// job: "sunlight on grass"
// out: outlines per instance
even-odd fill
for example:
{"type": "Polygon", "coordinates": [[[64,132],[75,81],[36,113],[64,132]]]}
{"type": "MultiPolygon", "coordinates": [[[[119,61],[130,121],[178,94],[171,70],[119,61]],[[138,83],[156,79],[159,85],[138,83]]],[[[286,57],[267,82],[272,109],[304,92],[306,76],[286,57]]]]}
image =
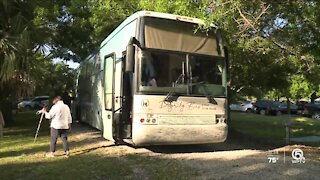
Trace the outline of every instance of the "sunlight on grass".
{"type": "Polygon", "coordinates": [[[300,122],[308,122],[309,120],[309,118],[303,117],[299,117],[295,118],[295,121],[300,122]]]}
{"type": "Polygon", "coordinates": [[[305,131],[304,130],[303,128],[298,128],[300,129],[293,129],[291,130],[293,133],[305,131]]]}
{"type": "Polygon", "coordinates": [[[52,158],[46,158],[45,155],[49,148],[49,133],[48,122],[44,122],[39,133],[36,143],[33,143],[36,128],[38,121],[38,117],[32,112],[23,112],[15,116],[15,121],[12,127],[5,128],[4,138],[0,140],[0,165],[1,179],[50,179],[54,180],[59,179],[93,179],[167,179],[168,175],[172,179],[181,179],[181,177],[196,177],[197,173],[188,167],[182,166],[182,164],[175,161],[146,156],[144,154],[128,153],[125,148],[117,147],[110,147],[99,135],[95,138],[96,131],[89,128],[85,128],[81,131],[72,133],[69,137],[69,141],[72,155],[68,158],[63,156],[61,141],[59,139],[57,148],[56,157],[52,158]]]}
{"type": "Polygon", "coordinates": [[[270,141],[276,141],[274,142],[280,141],[284,142],[286,136],[285,125],[286,121],[291,121],[291,137],[299,137],[316,135],[320,135],[320,122],[313,119],[307,117],[293,116],[288,116],[284,115],[280,116],[264,116],[250,113],[246,113],[232,112],[231,115],[232,123],[232,127],[237,131],[243,134],[260,139],[264,139],[270,141]]]}

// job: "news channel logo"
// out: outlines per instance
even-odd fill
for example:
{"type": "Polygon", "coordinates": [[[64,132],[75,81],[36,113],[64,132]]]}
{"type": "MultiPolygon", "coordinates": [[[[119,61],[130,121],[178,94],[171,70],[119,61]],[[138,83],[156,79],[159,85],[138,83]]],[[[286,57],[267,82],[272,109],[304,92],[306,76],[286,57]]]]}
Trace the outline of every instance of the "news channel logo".
{"type": "MultiPolygon", "coordinates": [[[[298,148],[294,149],[293,149],[291,153],[292,159],[292,161],[290,161],[294,164],[303,163],[305,163],[305,159],[304,154],[302,150],[298,148]]],[[[278,150],[270,150],[267,152],[268,162],[272,164],[276,164],[282,157],[279,152],[278,150]]],[[[283,162],[286,163],[286,153],[284,150],[283,155],[283,162]]]]}
{"type": "Polygon", "coordinates": [[[302,150],[297,148],[298,149],[293,149],[291,154],[293,159],[292,162],[292,163],[296,164],[297,163],[305,163],[305,159],[304,154],[302,150]]]}

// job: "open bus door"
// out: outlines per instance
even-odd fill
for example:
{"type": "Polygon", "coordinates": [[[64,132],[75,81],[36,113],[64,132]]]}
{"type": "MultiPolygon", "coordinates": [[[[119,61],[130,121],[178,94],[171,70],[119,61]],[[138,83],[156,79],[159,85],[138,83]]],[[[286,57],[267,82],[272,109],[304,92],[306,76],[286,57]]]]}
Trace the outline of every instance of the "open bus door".
{"type": "MultiPolygon", "coordinates": [[[[133,72],[130,72],[124,71],[122,75],[122,90],[121,95],[122,97],[120,122],[119,131],[119,138],[122,139],[131,139],[132,135],[132,114],[131,116],[132,110],[132,101],[133,99],[132,86],[133,72]]],[[[122,60],[123,61],[122,65],[122,69],[126,69],[127,62],[126,59],[127,58],[126,51],[124,51],[122,60]]]]}
{"type": "Polygon", "coordinates": [[[112,141],[117,139],[114,139],[115,130],[113,127],[115,120],[114,116],[115,112],[115,106],[114,102],[115,98],[115,54],[113,53],[106,56],[105,55],[104,70],[104,105],[105,111],[103,119],[103,137],[107,139],[112,141]]]}
{"type": "Polygon", "coordinates": [[[122,75],[121,84],[121,91],[120,95],[121,101],[121,105],[120,109],[116,110],[117,112],[120,111],[119,116],[117,116],[115,123],[116,137],[114,137],[116,143],[127,143],[132,144],[132,120],[133,98],[132,87],[133,87],[132,83],[133,79],[133,69],[134,53],[135,49],[132,44],[127,46],[127,50],[122,53],[122,70],[121,77],[122,75]]]}

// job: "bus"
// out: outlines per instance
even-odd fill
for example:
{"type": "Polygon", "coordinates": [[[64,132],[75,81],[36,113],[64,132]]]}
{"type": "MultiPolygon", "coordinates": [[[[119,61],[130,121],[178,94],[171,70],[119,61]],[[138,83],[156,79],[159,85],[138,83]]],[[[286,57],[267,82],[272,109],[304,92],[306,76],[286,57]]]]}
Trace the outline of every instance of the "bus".
{"type": "Polygon", "coordinates": [[[176,15],[149,11],[139,11],[126,19],[101,43],[100,47],[80,64],[76,90],[77,94],[77,115],[80,120],[100,130],[105,139],[119,143],[130,143],[137,146],[216,143],[225,141],[227,136],[227,112],[228,108],[227,95],[227,62],[226,51],[223,46],[219,29],[214,26],[206,30],[198,27],[205,23],[199,19],[176,15]]]}

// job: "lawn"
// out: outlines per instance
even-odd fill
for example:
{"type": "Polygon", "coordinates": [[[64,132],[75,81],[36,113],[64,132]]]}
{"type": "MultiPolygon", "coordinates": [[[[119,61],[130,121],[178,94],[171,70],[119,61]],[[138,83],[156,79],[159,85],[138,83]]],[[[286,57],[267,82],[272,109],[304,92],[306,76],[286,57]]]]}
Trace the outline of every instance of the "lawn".
{"type": "MultiPolygon", "coordinates": [[[[23,112],[14,116],[15,121],[13,126],[5,129],[4,139],[0,139],[0,165],[1,179],[69,179],[73,178],[80,179],[193,179],[200,175],[196,171],[178,161],[152,156],[142,153],[138,153],[139,149],[128,154],[125,147],[117,146],[118,147],[104,146],[98,143],[106,142],[99,137],[95,139],[90,139],[89,134],[97,134],[98,132],[86,126],[81,126],[82,129],[73,132],[69,139],[72,155],[68,158],[61,156],[53,158],[45,158],[44,154],[49,149],[49,136],[48,121],[43,121],[37,142],[34,145],[33,140],[38,123],[39,117],[33,112],[23,112]]],[[[283,141],[285,137],[284,123],[287,117],[285,116],[263,116],[254,114],[238,113],[232,112],[232,125],[236,130],[245,135],[267,140],[283,141]]],[[[304,117],[292,117],[292,137],[298,137],[312,135],[320,135],[320,122],[304,117]]],[[[62,155],[61,146],[59,142],[58,147],[58,155],[62,155]]]]}
{"type": "MultiPolygon", "coordinates": [[[[247,136],[269,141],[278,141],[276,142],[284,141],[286,136],[285,126],[286,122],[291,122],[292,126],[291,127],[291,137],[316,136],[320,136],[320,121],[312,119],[307,117],[303,117],[294,115],[290,117],[286,115],[276,116],[264,116],[250,113],[232,112],[231,115],[232,124],[231,124],[236,131],[247,136]]],[[[319,145],[319,143],[311,143],[311,145],[319,145]]]]}
{"type": "MultiPolygon", "coordinates": [[[[49,137],[48,122],[44,121],[41,128],[37,142],[33,145],[33,140],[39,118],[34,112],[24,112],[14,116],[15,121],[13,126],[5,129],[4,139],[0,139],[0,165],[1,179],[71,179],[76,177],[76,179],[143,179],[147,178],[152,179],[186,179],[186,177],[195,177],[196,173],[191,169],[182,165],[180,162],[148,156],[141,154],[123,152],[118,147],[114,149],[100,146],[92,140],[82,140],[76,139],[80,132],[72,134],[69,139],[72,155],[68,158],[61,156],[50,158],[45,158],[45,153],[49,147],[49,137]]],[[[84,133],[97,133],[96,131],[89,128],[84,129],[84,133]]],[[[62,155],[61,146],[59,142],[58,147],[58,154],[62,155]]]]}

